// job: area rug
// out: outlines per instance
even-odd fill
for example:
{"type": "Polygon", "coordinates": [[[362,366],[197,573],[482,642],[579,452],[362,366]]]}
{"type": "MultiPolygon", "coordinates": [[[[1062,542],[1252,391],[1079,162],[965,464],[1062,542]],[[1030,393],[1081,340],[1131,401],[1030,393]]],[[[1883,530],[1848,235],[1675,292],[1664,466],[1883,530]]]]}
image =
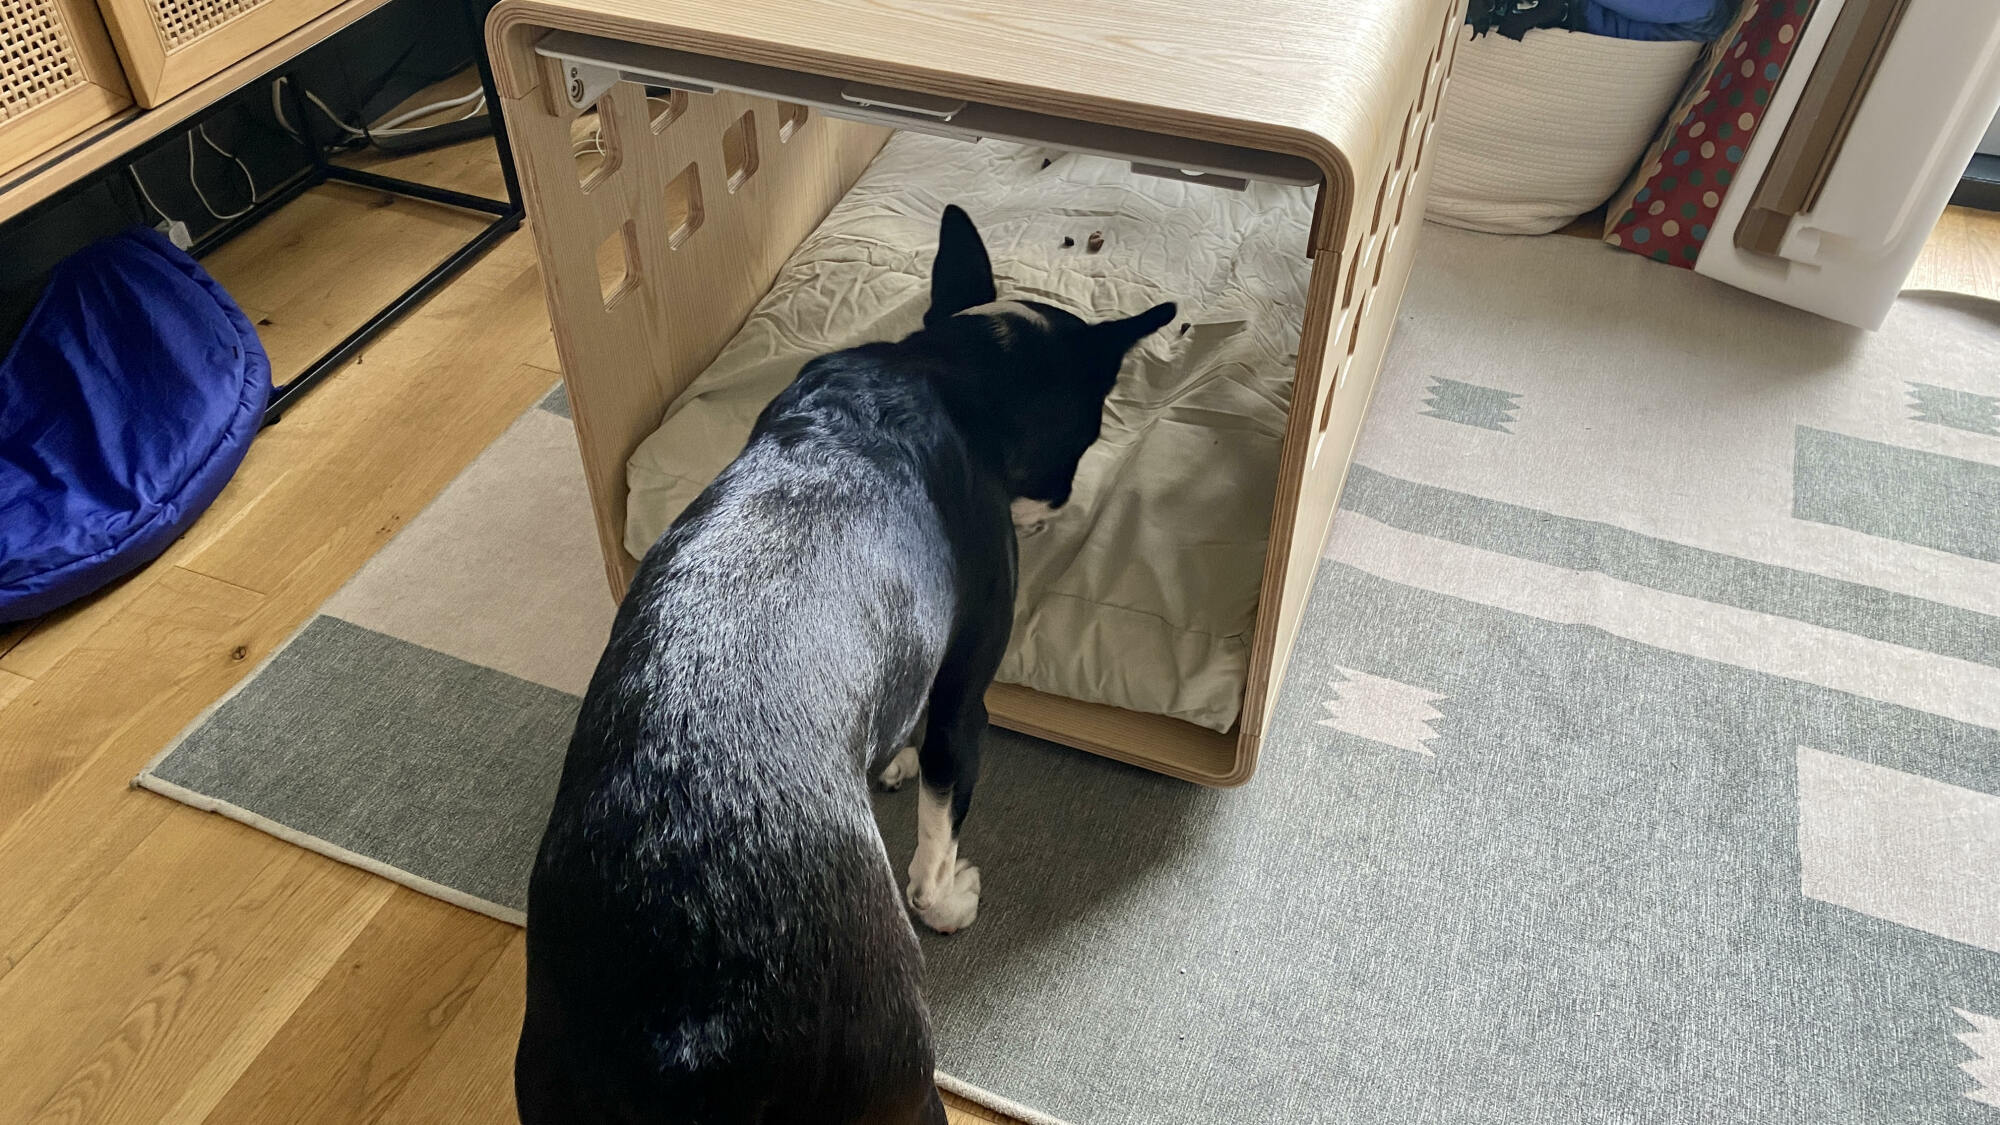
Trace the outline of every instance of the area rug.
{"type": "MultiPolygon", "coordinates": [[[[958,937],[924,937],[941,1069],[976,1098],[1073,1125],[1224,1123],[2000,1123],[2000,315],[1974,301],[1906,294],[1880,334],[1859,333],[1583,240],[1503,238],[1430,227],[1257,776],[1242,790],[1208,791],[996,729],[963,846],[986,875],[980,920],[958,937]]],[[[570,722],[610,617],[572,440],[558,394],[518,422],[250,679],[151,765],[138,782],[502,918],[514,919],[570,722]]],[[[877,801],[892,859],[912,849],[913,796],[877,801]]]]}

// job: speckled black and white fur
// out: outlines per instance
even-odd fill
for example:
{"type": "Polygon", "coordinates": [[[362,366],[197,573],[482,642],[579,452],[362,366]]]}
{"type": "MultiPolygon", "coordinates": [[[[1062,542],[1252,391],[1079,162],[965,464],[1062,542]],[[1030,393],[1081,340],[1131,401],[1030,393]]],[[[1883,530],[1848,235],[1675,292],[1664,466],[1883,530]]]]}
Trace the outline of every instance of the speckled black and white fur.
{"type": "Polygon", "coordinates": [[[908,911],[943,933],[974,921],[980,873],[956,854],[988,719],[982,700],[1008,640],[1015,588],[1017,524],[1034,524],[1064,503],[1127,350],[1173,318],[1173,305],[1093,326],[1045,304],[997,301],[989,260],[969,217],[953,206],[945,212],[925,327],[900,342],[873,344],[814,359],[760,417],[744,451],[689,507],[644,558],[585,698],[529,888],[527,1009],[516,1062],[517,1099],[525,1125],[807,1125],[942,1125],[917,942],[908,911]],[[872,818],[867,774],[878,769],[890,785],[920,774],[919,844],[902,893],[872,818]]]}

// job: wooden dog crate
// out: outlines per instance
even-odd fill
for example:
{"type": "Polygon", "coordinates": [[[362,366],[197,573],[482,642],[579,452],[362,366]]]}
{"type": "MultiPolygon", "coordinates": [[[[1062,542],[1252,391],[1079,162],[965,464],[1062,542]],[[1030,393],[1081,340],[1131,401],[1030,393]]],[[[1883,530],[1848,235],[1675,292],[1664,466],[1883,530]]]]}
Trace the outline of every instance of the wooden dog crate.
{"type": "Polygon", "coordinates": [[[88,0],[0,0],[0,174],[5,174],[119,112],[131,103],[121,69],[108,41],[97,8],[88,0]]]}
{"type": "Polygon", "coordinates": [[[887,5],[866,0],[680,0],[500,0],[486,28],[533,230],[610,582],[622,594],[637,564],[623,548],[627,460],[670,405],[734,335],[794,249],[847,191],[896,126],[1029,141],[1211,175],[1320,184],[1309,242],[1297,249],[1313,260],[1245,697],[1234,733],[996,684],[988,708],[998,724],[1208,785],[1237,785],[1250,778],[1412,261],[1428,176],[1425,153],[1464,17],[1464,0],[1255,0],[1251,3],[1024,0],[887,5]],[[579,175],[572,129],[581,113],[596,112],[603,156],[579,175]]]}

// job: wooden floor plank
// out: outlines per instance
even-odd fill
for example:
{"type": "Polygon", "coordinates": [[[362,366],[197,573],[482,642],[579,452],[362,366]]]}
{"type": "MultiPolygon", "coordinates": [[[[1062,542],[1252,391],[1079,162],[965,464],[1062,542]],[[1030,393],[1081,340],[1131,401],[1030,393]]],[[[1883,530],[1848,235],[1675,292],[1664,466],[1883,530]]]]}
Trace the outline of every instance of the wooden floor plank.
{"type": "Polygon", "coordinates": [[[4,670],[0,670],[0,708],[4,708],[6,704],[28,687],[33,682],[28,677],[4,670]]]}
{"type": "Polygon", "coordinates": [[[516,1122],[513,1097],[513,1057],[524,1009],[525,935],[516,928],[506,927],[513,932],[492,968],[398,1096],[371,1125],[437,1125],[441,1123],[516,1122]]]}
{"type": "MultiPolygon", "coordinates": [[[[311,582],[322,600],[426,506],[460,469],[548,389],[549,373],[525,364],[501,369],[498,358],[485,376],[475,380],[455,380],[456,371],[446,366],[432,374],[410,373],[413,384],[449,383],[418,388],[437,402],[439,414],[372,413],[362,424],[329,419],[328,426],[343,431],[331,438],[398,449],[397,472],[388,474],[362,460],[318,462],[310,472],[295,472],[272,489],[271,501],[246,513],[235,532],[201,546],[182,561],[188,569],[252,589],[275,589],[286,583],[311,582]],[[310,521],[296,518],[301,504],[315,509],[310,521]],[[439,425],[441,416],[461,420],[449,426],[439,425]]],[[[485,350],[466,339],[467,352],[485,350]]],[[[328,440],[326,435],[313,435],[314,444],[328,440]]]]}
{"type": "Polygon", "coordinates": [[[1939,220],[1905,283],[1905,289],[1935,289],[2000,300],[2000,213],[1950,206],[1939,220]]]}
{"type": "Polygon", "coordinates": [[[131,602],[0,709],[0,842],[5,840],[13,823],[132,721],[134,712],[199,670],[230,659],[223,642],[263,601],[261,596],[232,584],[167,566],[131,602]]]}
{"type": "Polygon", "coordinates": [[[419,201],[402,200],[381,191],[330,183],[306,193],[260,225],[257,245],[239,239],[211,253],[204,266],[239,299],[262,310],[256,326],[279,382],[290,378],[481,229],[487,220],[475,214],[419,201]],[[288,277],[248,261],[250,255],[274,252],[289,260],[315,263],[305,277],[288,277]]]}
{"type": "Polygon", "coordinates": [[[0,1021],[0,1121],[30,1123],[66,1121],[162,1121],[162,1110],[180,1103],[220,1056],[250,1057],[238,1034],[244,1027],[277,1026],[270,1014],[289,1015],[387,896],[388,888],[361,872],[296,849],[274,849],[252,829],[183,808],[170,816],[0,982],[0,1013],[41,1013],[41,1018],[0,1021]]]}
{"type": "Polygon", "coordinates": [[[3,658],[22,642],[35,628],[36,622],[32,620],[12,622],[11,624],[0,625],[0,658],[3,658]]]}
{"type": "Polygon", "coordinates": [[[46,675],[61,658],[85,640],[147,588],[166,568],[142,570],[110,584],[92,596],[56,610],[33,622],[16,644],[0,657],[0,671],[8,671],[32,679],[46,675]]]}
{"type": "Polygon", "coordinates": [[[416,1071],[483,982],[508,945],[518,939],[519,929],[399,887],[275,1038],[205,1119],[208,1125],[261,1125],[279,1120],[294,1125],[335,1125],[376,1121],[409,1085],[416,1071]]]}
{"type": "Polygon", "coordinates": [[[229,533],[197,547],[181,565],[252,589],[269,590],[303,567],[346,575],[363,563],[510,423],[548,389],[550,373],[519,362],[519,355],[535,350],[546,333],[540,277],[524,257],[525,240],[516,238],[495,252],[490,269],[475,268],[427,307],[421,324],[395,330],[368,351],[365,360],[338,375],[339,386],[316,391],[272,430],[288,429],[282,440],[344,452],[318,460],[309,473],[294,472],[284,487],[233,524],[229,533]],[[394,450],[394,470],[387,471],[378,453],[394,450]]]}
{"type": "Polygon", "coordinates": [[[211,579],[170,568],[148,592],[0,710],[0,904],[0,982],[118,864],[159,826],[171,805],[129,790],[129,781],[149,757],[226,686],[226,666],[235,663],[236,632],[263,603],[262,597],[211,579]],[[196,680],[180,713],[161,713],[157,705],[196,680]]]}

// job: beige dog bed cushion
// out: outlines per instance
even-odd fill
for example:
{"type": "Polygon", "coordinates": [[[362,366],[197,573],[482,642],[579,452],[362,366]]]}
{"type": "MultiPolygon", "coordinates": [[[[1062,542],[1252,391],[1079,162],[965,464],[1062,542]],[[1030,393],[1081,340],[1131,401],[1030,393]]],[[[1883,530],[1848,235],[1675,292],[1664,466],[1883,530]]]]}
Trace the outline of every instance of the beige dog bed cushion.
{"type": "Polygon", "coordinates": [[[1072,500],[1040,534],[1023,540],[1015,627],[999,679],[1050,693],[1180,719],[1225,732],[1240,708],[1309,268],[1306,250],[1312,191],[1255,184],[1240,192],[1132,174],[1122,162],[1014,144],[900,133],[790,260],[744,326],[630,459],[626,549],[640,557],[698,492],[740,451],[759,412],[815,354],[900,336],[921,326],[941,211],[950,202],[965,207],[985,235],[1001,296],[1040,299],[1091,320],[1133,314],[1165,299],[1180,302],[1181,319],[1135,349],[1106,405],[1102,437],[1082,461],[1072,500]]]}

